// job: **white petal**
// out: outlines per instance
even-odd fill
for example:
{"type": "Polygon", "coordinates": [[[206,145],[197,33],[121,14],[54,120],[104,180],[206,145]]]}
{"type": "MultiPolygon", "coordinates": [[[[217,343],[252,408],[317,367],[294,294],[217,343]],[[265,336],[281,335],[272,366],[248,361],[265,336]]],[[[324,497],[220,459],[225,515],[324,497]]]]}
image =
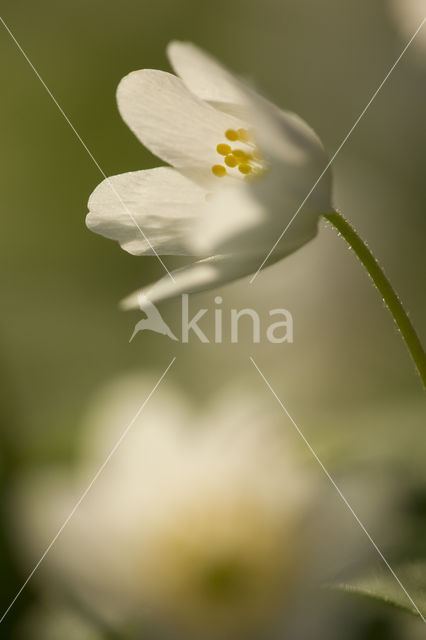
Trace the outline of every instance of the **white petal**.
{"type": "MultiPolygon", "coordinates": [[[[333,210],[332,196],[331,173],[327,168],[328,158],[319,139],[311,128],[297,115],[282,111],[274,105],[248,89],[250,100],[250,111],[256,137],[256,141],[267,162],[267,169],[261,178],[252,180],[247,183],[254,199],[262,205],[265,214],[263,224],[256,233],[255,228],[239,236],[239,240],[247,246],[262,240],[262,245],[269,236],[269,247],[263,256],[262,261],[279,240],[267,263],[290,254],[312,239],[317,233],[320,215],[333,210]]],[[[229,238],[227,243],[214,247],[215,251],[227,251],[231,241],[235,244],[236,239],[229,238]]]]}
{"type": "MultiPolygon", "coordinates": [[[[150,170],[131,172],[111,177],[101,183],[89,197],[89,213],[86,219],[86,223],[89,229],[104,236],[118,241],[123,249],[134,255],[153,255],[152,246],[159,255],[192,255],[189,240],[195,220],[200,215],[205,204],[205,191],[175,170],[168,167],[162,167],[150,170]]],[[[198,253],[194,255],[205,255],[198,253]]]]}
{"type": "Polygon", "coordinates": [[[249,183],[265,204],[273,205],[272,197],[278,197],[282,212],[287,215],[286,200],[297,202],[295,210],[300,206],[311,190],[313,190],[306,202],[312,209],[321,213],[333,210],[331,199],[331,175],[328,171],[320,178],[328,164],[328,157],[319,138],[309,125],[296,114],[282,110],[249,88],[244,87],[249,107],[248,116],[253,127],[256,143],[270,168],[265,174],[267,180],[256,180],[249,183]],[[269,194],[270,198],[264,199],[269,194]]]}
{"type": "Polygon", "coordinates": [[[117,99],[120,112],[124,120],[142,143],[156,155],[165,161],[180,169],[204,169],[209,168],[224,159],[217,155],[216,145],[225,141],[225,131],[245,126],[244,122],[212,107],[189,91],[180,78],[165,72],[153,70],[141,70],[131,73],[122,79],[117,90],[117,99]]]}
{"type": "Polygon", "coordinates": [[[139,301],[141,296],[146,296],[153,305],[185,293],[188,294],[211,289],[250,274],[256,270],[260,262],[259,257],[241,256],[216,256],[195,262],[171,272],[174,282],[168,274],[155,283],[147,286],[133,293],[121,302],[121,307],[125,310],[140,309],[139,301]]]}
{"type": "Polygon", "coordinates": [[[191,240],[195,255],[251,254],[264,251],[264,239],[266,235],[265,246],[270,243],[267,225],[268,216],[263,206],[253,198],[249,189],[245,183],[236,181],[234,186],[218,190],[212,194],[205,206],[204,215],[199,217],[194,226],[191,240]],[[255,230],[256,238],[244,243],[243,237],[255,230]]]}
{"type": "MultiPolygon", "coordinates": [[[[272,248],[297,208],[300,201],[286,192],[278,202],[276,193],[271,196],[269,191],[278,187],[271,183],[271,177],[265,179],[264,186],[266,193],[259,199],[251,188],[244,182],[239,188],[221,190],[215,194],[212,200],[207,203],[204,215],[197,219],[191,239],[194,254],[201,255],[232,254],[236,255],[259,256],[256,270],[272,248]]],[[[306,206],[299,214],[282,238],[271,257],[272,261],[292,253],[312,239],[317,234],[320,212],[306,206]]]]}
{"type": "MultiPolygon", "coordinates": [[[[252,197],[262,205],[266,214],[264,224],[270,239],[270,250],[281,235],[282,237],[271,258],[276,254],[284,256],[297,249],[316,235],[320,215],[333,210],[331,182],[331,172],[327,170],[328,158],[319,139],[311,128],[297,115],[283,111],[254,92],[247,90],[250,100],[250,111],[257,143],[267,163],[267,169],[262,177],[248,182],[248,186],[252,193],[252,197]]],[[[220,247],[216,247],[216,251],[226,251],[226,245],[220,247]]],[[[244,241],[249,244],[251,239],[245,235],[244,241]]],[[[256,242],[256,235],[252,234],[252,242],[256,242]]]]}
{"type": "Polygon", "coordinates": [[[214,58],[193,44],[188,42],[173,41],[168,45],[167,52],[171,64],[174,70],[182,79],[189,90],[203,100],[217,104],[223,103],[231,105],[235,104],[240,105],[246,102],[235,77],[214,58]]]}
{"type": "MultiPolygon", "coordinates": [[[[212,57],[191,43],[171,42],[168,49],[169,58],[174,69],[182,78],[190,90],[203,99],[226,111],[243,109],[244,117],[254,131],[255,140],[265,157],[272,164],[281,164],[281,172],[275,181],[269,181],[268,192],[271,197],[278,193],[281,215],[288,219],[300,205],[327,165],[328,159],[320,140],[310,126],[294,113],[283,111],[251,89],[234,76],[212,57]],[[294,210],[291,214],[286,206],[287,194],[294,205],[294,210]],[[276,186],[271,191],[272,183],[276,186]]],[[[330,174],[326,174],[321,179],[309,199],[311,208],[317,211],[326,212],[332,210],[330,174]]],[[[267,195],[266,188],[262,194],[267,195]]]]}

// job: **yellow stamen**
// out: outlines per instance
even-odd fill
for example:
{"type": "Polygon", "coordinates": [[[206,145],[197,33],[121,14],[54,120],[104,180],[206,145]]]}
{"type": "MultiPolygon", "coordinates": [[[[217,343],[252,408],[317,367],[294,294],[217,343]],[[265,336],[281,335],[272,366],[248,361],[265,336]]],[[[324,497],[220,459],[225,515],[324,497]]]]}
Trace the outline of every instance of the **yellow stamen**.
{"type": "Polygon", "coordinates": [[[233,168],[234,167],[238,164],[238,161],[233,154],[232,154],[225,156],[225,164],[229,167],[233,168]]]}
{"type": "Polygon", "coordinates": [[[248,143],[250,142],[250,137],[249,132],[245,129],[242,128],[237,130],[238,138],[239,140],[243,142],[248,143]]]}
{"type": "Polygon", "coordinates": [[[224,177],[226,174],[226,169],[224,166],[220,165],[213,165],[211,169],[213,174],[217,177],[224,177]]]}
{"type": "Polygon", "coordinates": [[[216,149],[219,154],[224,156],[228,155],[231,151],[231,147],[227,144],[223,143],[217,145],[216,149]]]}
{"type": "Polygon", "coordinates": [[[240,149],[236,149],[232,151],[233,154],[237,159],[240,162],[244,160],[248,160],[249,159],[249,155],[244,151],[240,149]]]}
{"type": "Polygon", "coordinates": [[[225,133],[226,138],[229,140],[234,141],[238,140],[239,137],[237,132],[236,131],[232,129],[228,129],[225,133]]]}
{"type": "Polygon", "coordinates": [[[247,163],[241,163],[238,168],[241,173],[247,175],[245,174],[249,174],[252,170],[252,167],[247,163]]]}
{"type": "Polygon", "coordinates": [[[264,161],[256,146],[250,130],[243,128],[237,130],[233,129],[226,130],[224,135],[226,139],[237,143],[241,141],[241,148],[232,149],[228,143],[224,142],[217,144],[216,151],[223,158],[218,158],[218,164],[211,166],[212,173],[217,177],[221,178],[225,176],[237,178],[239,173],[240,177],[249,180],[256,177],[264,172],[266,168],[264,161]]]}

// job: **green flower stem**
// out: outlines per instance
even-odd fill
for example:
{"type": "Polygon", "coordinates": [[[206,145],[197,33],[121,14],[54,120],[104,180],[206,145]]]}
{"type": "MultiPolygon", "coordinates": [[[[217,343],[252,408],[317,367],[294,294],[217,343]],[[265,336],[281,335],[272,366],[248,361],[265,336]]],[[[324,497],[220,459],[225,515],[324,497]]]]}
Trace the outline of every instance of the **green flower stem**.
{"type": "Polygon", "coordinates": [[[419,338],[401,302],[379,264],[364,242],[354,229],[340,213],[334,212],[323,215],[337,230],[353,250],[360,261],[366,269],[392,315],[395,322],[410,353],[425,388],[426,390],[426,355],[419,338]]]}

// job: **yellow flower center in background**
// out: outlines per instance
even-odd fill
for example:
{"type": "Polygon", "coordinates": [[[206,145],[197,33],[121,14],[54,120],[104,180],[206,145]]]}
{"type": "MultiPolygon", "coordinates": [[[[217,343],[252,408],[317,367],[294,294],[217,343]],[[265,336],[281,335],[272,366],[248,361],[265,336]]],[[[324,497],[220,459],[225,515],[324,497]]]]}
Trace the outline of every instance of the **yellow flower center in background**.
{"type": "Polygon", "coordinates": [[[251,178],[260,175],[265,169],[265,165],[248,131],[242,128],[237,130],[229,129],[225,132],[225,137],[231,142],[242,142],[246,149],[236,148],[233,149],[228,143],[219,143],[215,149],[220,157],[223,164],[214,164],[211,169],[213,174],[217,177],[223,177],[225,176],[251,178]]]}

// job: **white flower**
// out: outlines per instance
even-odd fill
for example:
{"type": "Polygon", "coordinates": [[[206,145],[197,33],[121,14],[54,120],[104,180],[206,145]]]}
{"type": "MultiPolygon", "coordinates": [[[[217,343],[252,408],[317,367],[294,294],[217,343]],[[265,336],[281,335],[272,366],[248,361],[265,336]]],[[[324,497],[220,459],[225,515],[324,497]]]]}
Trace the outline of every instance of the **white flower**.
{"type": "MultiPolygon", "coordinates": [[[[424,0],[405,0],[402,2],[399,0],[388,0],[388,7],[390,15],[393,20],[395,25],[404,39],[409,40],[420,26],[426,17],[426,9],[424,0]]],[[[423,26],[414,39],[412,44],[412,48],[419,53],[418,59],[424,64],[425,60],[426,38],[426,30],[423,26]]]]}
{"type": "Polygon", "coordinates": [[[23,616],[22,622],[19,625],[18,637],[23,639],[64,640],[68,639],[77,640],[105,640],[105,630],[100,628],[98,633],[96,626],[92,621],[88,621],[71,607],[64,606],[63,602],[55,600],[40,608],[35,606],[31,608],[27,614],[23,616]]]}
{"type": "MultiPolygon", "coordinates": [[[[102,182],[90,197],[87,225],[91,230],[118,241],[124,250],[136,255],[173,255],[199,256],[203,258],[167,275],[155,284],[135,293],[124,301],[124,308],[137,308],[138,294],[143,293],[154,303],[180,294],[211,288],[255,272],[326,166],[327,158],[317,135],[297,115],[281,110],[244,85],[212,58],[191,43],[172,42],[168,48],[169,59],[178,76],[158,70],[141,70],[129,74],[119,84],[117,98],[122,117],[142,143],[161,159],[172,166],[132,172],[116,176],[102,182]]],[[[316,235],[319,216],[332,210],[330,175],[326,173],[274,251],[271,260],[275,261],[295,251],[316,235]]]]}
{"type": "MultiPolygon", "coordinates": [[[[305,566],[306,525],[303,520],[312,494],[309,479],[296,462],[283,426],[272,427],[263,407],[248,404],[246,396],[225,395],[207,411],[195,414],[169,389],[166,401],[159,389],[43,563],[38,579],[51,586],[51,598],[62,592],[120,632],[126,629],[131,637],[139,638],[145,624],[155,625],[157,637],[173,628],[174,637],[209,639],[262,637],[285,613],[305,566]]],[[[18,533],[23,549],[37,557],[63,521],[149,389],[145,379],[138,377],[106,389],[89,421],[87,457],[74,476],[58,470],[28,478],[13,502],[18,506],[18,533]]]]}

